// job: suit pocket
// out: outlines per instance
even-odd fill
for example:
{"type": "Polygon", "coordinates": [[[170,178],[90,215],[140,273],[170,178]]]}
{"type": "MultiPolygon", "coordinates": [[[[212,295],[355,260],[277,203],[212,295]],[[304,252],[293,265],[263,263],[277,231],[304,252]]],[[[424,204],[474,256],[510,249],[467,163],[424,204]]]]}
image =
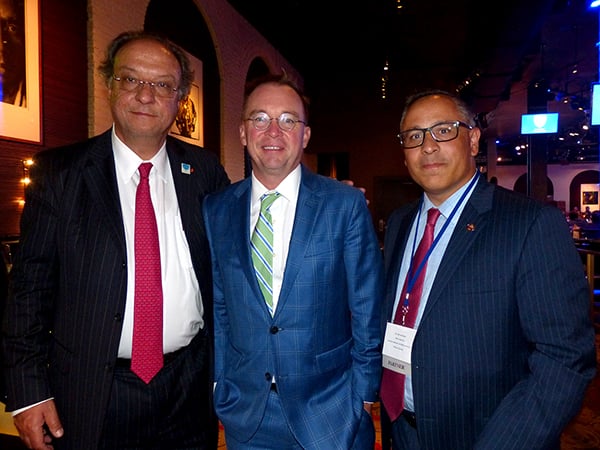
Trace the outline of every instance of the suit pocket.
{"type": "Polygon", "coordinates": [[[313,235],[312,235],[305,252],[305,257],[320,257],[328,259],[331,259],[333,255],[339,255],[343,249],[344,239],[341,237],[332,238],[330,234],[324,234],[318,233],[313,235]]]}
{"type": "Polygon", "coordinates": [[[316,356],[316,362],[318,373],[323,374],[332,371],[342,369],[344,370],[351,365],[351,354],[352,340],[348,340],[341,345],[335,348],[322,353],[316,356]]]}

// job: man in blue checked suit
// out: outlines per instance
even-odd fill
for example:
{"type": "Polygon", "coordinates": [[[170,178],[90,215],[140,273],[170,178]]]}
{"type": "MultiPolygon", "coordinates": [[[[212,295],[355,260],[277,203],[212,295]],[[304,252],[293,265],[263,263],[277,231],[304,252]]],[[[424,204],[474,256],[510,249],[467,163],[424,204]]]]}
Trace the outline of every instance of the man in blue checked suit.
{"type": "Polygon", "coordinates": [[[386,279],[385,306],[381,328],[385,333],[383,359],[387,360],[386,343],[394,337],[394,330],[412,338],[411,351],[404,389],[395,389],[386,381],[393,366],[385,367],[381,389],[383,404],[391,420],[393,450],[460,449],[558,449],[561,431],[580,409],[586,388],[595,375],[594,330],[591,323],[588,292],[581,262],[562,214],[558,209],[489,183],[477,171],[474,157],[478,154],[480,133],[466,104],[451,94],[441,91],[428,91],[409,98],[400,121],[400,140],[410,175],[425,191],[417,202],[397,209],[390,217],[384,243],[386,279]],[[441,214],[436,224],[433,248],[429,255],[420,303],[416,307],[412,297],[399,299],[399,294],[410,266],[413,244],[423,232],[428,208],[438,208],[441,214]],[[419,308],[414,329],[391,323],[398,308],[419,308]]]}
{"type": "Polygon", "coordinates": [[[204,200],[204,214],[213,262],[215,330],[215,409],[224,426],[227,450],[258,449],[364,450],[373,448],[375,435],[370,409],[377,397],[381,368],[379,324],[383,283],[382,256],[364,195],[357,189],[312,173],[299,162],[310,137],[305,97],[286,76],[271,76],[254,83],[247,91],[240,128],[241,141],[247,148],[252,161],[252,176],[204,200]],[[250,244],[258,220],[264,220],[261,231],[262,243],[250,244]],[[273,191],[278,194],[261,212],[261,197],[273,191]],[[265,267],[255,269],[252,253],[260,250],[265,267]]]}

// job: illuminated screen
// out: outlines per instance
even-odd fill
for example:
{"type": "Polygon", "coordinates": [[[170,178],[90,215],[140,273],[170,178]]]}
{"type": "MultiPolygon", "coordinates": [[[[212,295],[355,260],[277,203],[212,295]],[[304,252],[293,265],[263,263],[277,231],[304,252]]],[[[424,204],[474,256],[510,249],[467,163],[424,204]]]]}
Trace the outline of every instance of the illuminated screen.
{"type": "Polygon", "coordinates": [[[600,83],[596,83],[592,85],[592,95],[591,118],[591,125],[600,125],[600,83]]]}
{"type": "Polygon", "coordinates": [[[523,114],[521,120],[521,134],[534,134],[553,133],[557,133],[558,129],[558,113],[541,113],[539,114],[523,114]]]}

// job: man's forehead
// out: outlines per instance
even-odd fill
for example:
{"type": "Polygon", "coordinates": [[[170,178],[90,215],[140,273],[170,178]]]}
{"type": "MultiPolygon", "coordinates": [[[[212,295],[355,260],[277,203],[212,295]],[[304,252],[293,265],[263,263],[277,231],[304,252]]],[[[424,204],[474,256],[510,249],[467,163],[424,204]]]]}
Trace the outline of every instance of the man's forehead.
{"type": "Polygon", "coordinates": [[[404,125],[425,126],[429,126],[440,121],[459,120],[459,112],[455,104],[448,98],[437,96],[429,96],[417,100],[408,109],[404,119],[404,125]]]}

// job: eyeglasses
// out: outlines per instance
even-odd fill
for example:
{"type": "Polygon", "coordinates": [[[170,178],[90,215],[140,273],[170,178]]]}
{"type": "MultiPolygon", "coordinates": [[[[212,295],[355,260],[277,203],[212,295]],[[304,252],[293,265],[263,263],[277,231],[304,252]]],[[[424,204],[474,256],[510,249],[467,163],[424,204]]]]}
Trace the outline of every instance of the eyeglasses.
{"type": "Polygon", "coordinates": [[[166,82],[161,81],[157,82],[140,80],[131,76],[123,77],[118,77],[113,74],[113,79],[118,82],[123,90],[128,92],[132,92],[145,85],[149,86],[154,94],[160,97],[167,98],[173,98],[179,89],[166,82]]]}
{"type": "Polygon", "coordinates": [[[289,132],[293,130],[298,122],[302,123],[306,126],[306,122],[301,120],[296,119],[295,116],[289,113],[283,113],[277,118],[272,118],[267,114],[263,112],[255,114],[253,117],[251,117],[244,120],[252,121],[255,129],[261,131],[268,129],[272,121],[276,120],[279,128],[283,131],[289,132]]]}
{"type": "Polygon", "coordinates": [[[441,122],[433,125],[427,128],[416,128],[407,130],[399,133],[398,136],[400,143],[404,149],[409,149],[418,147],[424,144],[425,133],[429,132],[433,139],[437,142],[445,142],[453,140],[458,137],[460,125],[470,130],[474,127],[461,121],[450,121],[448,122],[441,122]]]}

